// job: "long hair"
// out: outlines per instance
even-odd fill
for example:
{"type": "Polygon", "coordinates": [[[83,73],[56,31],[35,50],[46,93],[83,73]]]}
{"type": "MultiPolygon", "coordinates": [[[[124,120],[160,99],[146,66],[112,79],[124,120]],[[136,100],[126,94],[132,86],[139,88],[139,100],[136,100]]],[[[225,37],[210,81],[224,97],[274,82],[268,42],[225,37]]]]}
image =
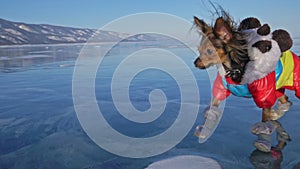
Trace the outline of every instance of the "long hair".
{"type": "Polygon", "coordinates": [[[232,39],[227,43],[223,43],[223,48],[225,52],[230,60],[230,64],[231,64],[228,72],[230,77],[235,81],[239,81],[241,80],[245,70],[245,66],[249,60],[249,58],[247,48],[248,48],[247,43],[247,35],[241,31],[238,30],[239,26],[239,23],[235,22],[228,12],[226,12],[219,4],[217,7],[211,2],[210,2],[214,9],[213,15],[218,17],[222,17],[223,21],[228,25],[232,33],[232,39]]]}
{"type": "Polygon", "coordinates": [[[238,64],[242,63],[240,62],[245,62],[249,60],[248,54],[247,51],[247,35],[244,33],[238,30],[239,24],[240,23],[235,22],[235,21],[231,15],[227,12],[226,12],[219,4],[217,8],[211,1],[211,4],[215,10],[214,15],[217,15],[218,17],[222,17],[225,22],[230,28],[232,32],[232,36],[233,36],[230,42],[226,44],[225,45],[226,52],[228,52],[228,55],[231,60],[238,64]]]}

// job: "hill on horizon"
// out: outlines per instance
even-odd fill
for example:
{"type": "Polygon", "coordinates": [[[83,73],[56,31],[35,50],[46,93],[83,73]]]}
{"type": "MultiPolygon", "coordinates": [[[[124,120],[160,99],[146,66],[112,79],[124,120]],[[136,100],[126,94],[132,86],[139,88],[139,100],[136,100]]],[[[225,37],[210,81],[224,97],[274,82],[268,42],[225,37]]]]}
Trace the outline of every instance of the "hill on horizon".
{"type": "MultiPolygon", "coordinates": [[[[96,42],[109,42],[116,41],[120,40],[129,35],[130,34],[125,33],[109,31],[105,31],[93,29],[85,28],[77,28],[51,25],[47,24],[31,24],[20,22],[15,22],[6,20],[0,18],[0,45],[12,45],[35,44],[49,44],[72,43],[84,43],[88,41],[88,39],[96,33],[101,36],[97,36],[96,42]]],[[[135,35],[125,40],[128,41],[145,41],[150,40],[152,41],[157,39],[152,36],[140,34],[141,35],[135,35]]]]}

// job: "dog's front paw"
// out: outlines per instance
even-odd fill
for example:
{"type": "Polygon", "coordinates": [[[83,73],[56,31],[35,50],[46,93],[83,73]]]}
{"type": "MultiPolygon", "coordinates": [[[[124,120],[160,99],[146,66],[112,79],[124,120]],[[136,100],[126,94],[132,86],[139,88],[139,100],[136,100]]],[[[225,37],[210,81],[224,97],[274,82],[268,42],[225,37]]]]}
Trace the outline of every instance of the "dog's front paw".
{"type": "Polygon", "coordinates": [[[201,142],[201,143],[208,139],[213,133],[215,130],[218,124],[219,123],[212,122],[214,121],[206,120],[205,124],[203,125],[198,125],[195,130],[194,135],[199,138],[199,142],[201,142]]]}
{"type": "Polygon", "coordinates": [[[204,128],[206,127],[202,125],[198,125],[195,130],[194,135],[199,138],[201,139],[205,139],[209,134],[210,136],[210,130],[208,128],[204,128]]]}

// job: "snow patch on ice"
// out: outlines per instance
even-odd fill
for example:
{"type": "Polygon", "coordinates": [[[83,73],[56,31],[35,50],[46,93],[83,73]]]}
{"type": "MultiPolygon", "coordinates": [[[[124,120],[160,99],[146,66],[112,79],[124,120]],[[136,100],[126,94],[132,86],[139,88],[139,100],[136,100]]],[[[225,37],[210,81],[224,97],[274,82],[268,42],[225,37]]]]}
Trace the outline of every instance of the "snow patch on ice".
{"type": "Polygon", "coordinates": [[[146,169],[182,169],[186,168],[191,169],[221,169],[221,166],[214,160],[210,158],[200,156],[188,155],[181,155],[183,156],[178,156],[163,160],[155,162],[149,165],[146,169]]]}

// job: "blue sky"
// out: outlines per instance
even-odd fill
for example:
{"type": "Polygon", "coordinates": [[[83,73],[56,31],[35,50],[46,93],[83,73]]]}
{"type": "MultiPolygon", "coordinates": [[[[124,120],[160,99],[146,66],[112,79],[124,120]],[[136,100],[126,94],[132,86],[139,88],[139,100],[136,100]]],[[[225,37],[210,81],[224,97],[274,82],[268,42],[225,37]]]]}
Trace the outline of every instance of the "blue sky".
{"type": "MultiPolygon", "coordinates": [[[[145,12],[160,12],[169,13],[186,19],[192,22],[193,16],[195,15],[206,20],[207,22],[211,23],[211,17],[209,11],[207,10],[212,9],[207,0],[121,0],[51,0],[28,0],[24,1],[18,0],[3,0],[0,4],[0,18],[6,19],[14,21],[19,21],[29,23],[43,23],[66,26],[90,28],[99,28],[109,22],[120,17],[131,14],[145,12]]],[[[299,13],[300,1],[294,0],[274,0],[270,1],[256,0],[241,1],[227,0],[212,0],[220,5],[233,16],[237,21],[249,16],[255,16],[259,18],[262,23],[268,23],[273,29],[280,28],[286,29],[291,33],[293,37],[300,36],[300,32],[299,13]]]]}

